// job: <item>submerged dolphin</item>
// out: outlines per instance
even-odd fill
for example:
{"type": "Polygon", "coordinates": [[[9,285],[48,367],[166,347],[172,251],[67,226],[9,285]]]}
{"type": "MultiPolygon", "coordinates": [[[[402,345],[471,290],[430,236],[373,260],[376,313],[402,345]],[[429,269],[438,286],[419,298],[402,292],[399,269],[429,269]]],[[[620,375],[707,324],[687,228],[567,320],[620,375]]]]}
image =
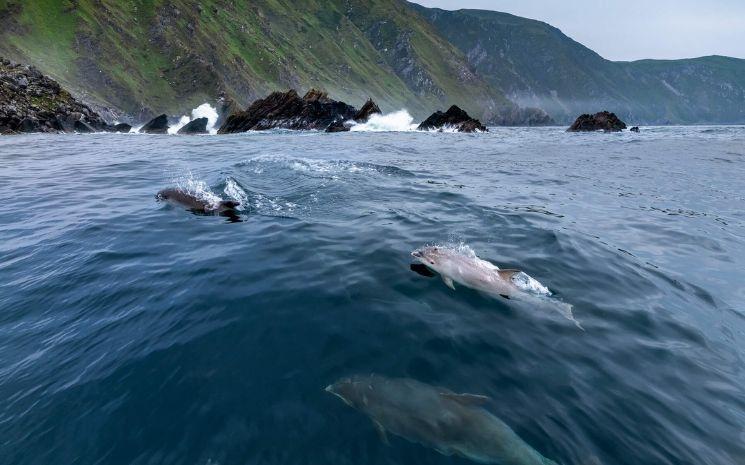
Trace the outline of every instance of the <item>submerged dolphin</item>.
{"type": "MultiPolygon", "coordinates": [[[[427,268],[438,273],[448,287],[455,290],[455,282],[467,287],[480,291],[493,296],[500,296],[507,299],[514,299],[540,305],[549,305],[557,309],[566,318],[573,322],[582,330],[581,324],[573,318],[571,305],[556,300],[550,299],[551,293],[546,287],[539,283],[522,271],[513,269],[501,269],[489,262],[479,258],[474,254],[466,254],[454,248],[433,246],[419,249],[412,252],[412,256],[427,268]]],[[[426,276],[426,272],[418,267],[415,271],[426,276]]]]}
{"type": "Polygon", "coordinates": [[[240,207],[240,202],[229,200],[224,200],[216,202],[212,202],[187,191],[177,188],[167,188],[159,192],[156,196],[157,200],[165,201],[174,205],[186,208],[188,210],[200,214],[222,214],[235,215],[237,207],[240,207]]]}
{"type": "Polygon", "coordinates": [[[458,455],[483,464],[516,465],[556,465],[556,463],[544,457],[520,438],[508,425],[481,407],[489,399],[483,396],[456,393],[409,379],[391,379],[375,376],[358,376],[339,381],[327,387],[326,391],[338,397],[348,405],[370,417],[383,440],[387,442],[386,431],[431,448],[445,455],[458,455]]]}

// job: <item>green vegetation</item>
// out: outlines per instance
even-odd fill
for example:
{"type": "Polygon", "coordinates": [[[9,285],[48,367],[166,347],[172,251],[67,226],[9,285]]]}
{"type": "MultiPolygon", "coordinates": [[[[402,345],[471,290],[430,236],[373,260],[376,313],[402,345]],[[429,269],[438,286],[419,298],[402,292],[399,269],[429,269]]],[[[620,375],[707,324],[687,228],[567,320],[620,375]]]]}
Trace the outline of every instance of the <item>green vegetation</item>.
{"type": "Polygon", "coordinates": [[[580,113],[605,109],[615,111],[631,122],[745,122],[743,61],[721,58],[660,62],[612,63],[545,24],[495,12],[468,10],[457,12],[427,9],[399,0],[207,0],[196,2],[185,0],[0,0],[0,55],[37,67],[87,101],[120,109],[135,116],[164,112],[178,114],[225,94],[242,106],[274,90],[324,88],[333,96],[358,106],[370,96],[387,112],[405,107],[419,118],[455,103],[486,122],[514,113],[515,105],[542,107],[562,122],[580,113]]]}
{"type": "MultiPolygon", "coordinates": [[[[624,119],[635,124],[695,123],[745,123],[745,60],[717,57],[669,61],[611,62],[566,36],[559,30],[547,24],[498,12],[475,10],[445,11],[411,5],[435,26],[439,33],[464,53],[473,69],[519,105],[542,107],[557,120],[566,123],[582,113],[592,113],[607,109],[615,112],[624,119]]],[[[607,40],[623,40],[610,36],[607,40]]]]}

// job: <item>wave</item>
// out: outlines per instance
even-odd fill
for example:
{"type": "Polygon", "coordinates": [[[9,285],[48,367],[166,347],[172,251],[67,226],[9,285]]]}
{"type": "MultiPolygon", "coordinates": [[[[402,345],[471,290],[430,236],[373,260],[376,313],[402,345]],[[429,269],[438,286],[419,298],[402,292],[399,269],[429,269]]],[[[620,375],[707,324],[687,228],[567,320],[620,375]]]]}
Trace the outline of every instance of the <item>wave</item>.
{"type": "Polygon", "coordinates": [[[179,130],[192,121],[201,118],[208,118],[207,131],[212,135],[217,134],[217,129],[215,126],[219,115],[218,115],[217,110],[208,103],[205,103],[192,110],[191,117],[185,115],[181,117],[177,124],[169,127],[168,134],[176,134],[179,130]]]}
{"type": "Polygon", "coordinates": [[[413,122],[414,118],[409,114],[407,110],[403,109],[399,111],[387,114],[373,114],[366,123],[359,123],[355,124],[351,127],[351,131],[356,132],[404,132],[415,131],[418,125],[413,122]]]}

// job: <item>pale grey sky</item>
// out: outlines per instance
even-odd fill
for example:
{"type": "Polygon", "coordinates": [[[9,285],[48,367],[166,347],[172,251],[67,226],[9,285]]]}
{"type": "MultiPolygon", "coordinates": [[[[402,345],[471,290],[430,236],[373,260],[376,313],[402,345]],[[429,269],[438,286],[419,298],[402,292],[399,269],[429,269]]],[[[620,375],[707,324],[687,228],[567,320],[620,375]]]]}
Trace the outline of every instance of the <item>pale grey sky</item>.
{"type": "Polygon", "coordinates": [[[547,22],[560,29],[567,35],[609,59],[616,60],[632,60],[646,58],[669,59],[695,57],[715,54],[745,58],[745,0],[566,0],[414,0],[422,5],[450,9],[471,8],[497,10],[547,22]]]}

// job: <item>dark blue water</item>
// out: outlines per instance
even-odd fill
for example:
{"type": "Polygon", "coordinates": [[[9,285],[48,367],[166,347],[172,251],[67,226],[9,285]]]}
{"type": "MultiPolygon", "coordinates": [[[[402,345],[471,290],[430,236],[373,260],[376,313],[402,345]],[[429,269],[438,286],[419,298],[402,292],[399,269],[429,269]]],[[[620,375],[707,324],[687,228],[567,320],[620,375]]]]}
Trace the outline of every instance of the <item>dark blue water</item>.
{"type": "Polygon", "coordinates": [[[557,129],[496,129],[488,135],[394,133],[308,134],[277,133],[195,137],[118,135],[0,137],[0,464],[320,464],[469,464],[392,436],[390,447],[380,441],[370,421],[322,390],[343,375],[377,373],[492,397],[487,407],[545,456],[564,464],[743,464],[745,456],[745,128],[650,128],[641,133],[572,135],[557,129]],[[410,252],[424,244],[463,244],[499,266],[524,269],[572,306],[584,332],[554,312],[522,307],[459,286],[455,291],[409,271],[410,252]],[[243,200],[242,222],[194,214],[154,201],[156,191],[177,184],[243,200]]]}

